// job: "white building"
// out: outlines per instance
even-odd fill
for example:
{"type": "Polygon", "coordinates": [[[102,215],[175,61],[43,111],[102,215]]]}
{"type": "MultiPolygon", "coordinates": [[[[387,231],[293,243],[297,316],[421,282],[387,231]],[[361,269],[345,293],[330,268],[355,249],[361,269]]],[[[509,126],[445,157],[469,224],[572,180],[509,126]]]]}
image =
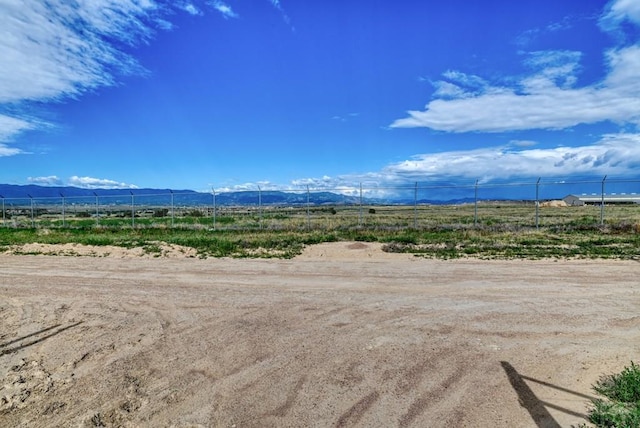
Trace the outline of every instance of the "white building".
{"type": "Polygon", "coordinates": [[[640,195],[635,193],[625,194],[626,193],[616,194],[598,194],[594,193],[589,195],[585,194],[579,195],[569,195],[562,199],[570,206],[581,206],[587,204],[600,204],[604,201],[605,204],[625,203],[625,204],[632,203],[640,204],[640,195]]]}

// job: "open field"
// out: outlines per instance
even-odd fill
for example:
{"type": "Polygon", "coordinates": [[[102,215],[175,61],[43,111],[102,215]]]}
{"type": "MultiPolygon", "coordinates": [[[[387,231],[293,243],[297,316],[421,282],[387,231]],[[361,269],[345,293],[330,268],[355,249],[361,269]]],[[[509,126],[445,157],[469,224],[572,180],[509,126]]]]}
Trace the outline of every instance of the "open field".
{"type": "Polygon", "coordinates": [[[0,256],[0,426],[48,427],[53,426],[133,426],[218,427],[296,426],[565,427],[584,422],[593,383],[603,374],[615,372],[638,357],[640,291],[637,280],[640,269],[638,261],[570,260],[438,260],[381,252],[382,243],[338,242],[311,246],[291,260],[262,259],[192,258],[178,252],[156,257],[127,257],[127,251],[107,257],[0,256]]]}
{"type": "MultiPolygon", "coordinates": [[[[105,247],[139,248],[142,252],[156,256],[163,255],[162,245],[184,248],[195,257],[265,257],[290,258],[299,254],[305,246],[325,242],[348,241],[378,242],[386,244],[386,251],[418,254],[425,257],[446,258],[466,257],[489,258],[607,258],[636,259],[640,251],[640,206],[636,204],[623,205],[568,207],[539,207],[526,203],[483,202],[476,207],[472,204],[433,206],[320,207],[306,208],[265,207],[259,210],[251,208],[220,208],[213,218],[211,212],[192,210],[168,218],[166,209],[157,218],[152,210],[136,213],[136,217],[126,218],[127,212],[113,211],[94,218],[82,217],[68,213],[63,218],[59,214],[13,215],[0,226],[0,253],[27,254],[39,253],[32,248],[25,250],[24,244],[68,245],[77,244],[105,247]]],[[[65,254],[74,254],[71,249],[65,254]]]]}
{"type": "Polygon", "coordinates": [[[476,204],[432,205],[427,204],[409,205],[370,205],[304,206],[252,206],[230,207],[201,206],[172,208],[157,206],[104,205],[96,209],[90,205],[65,209],[61,206],[45,205],[37,208],[26,206],[5,209],[0,224],[5,227],[74,228],[96,226],[106,228],[137,228],[154,227],[201,228],[223,230],[266,230],[293,231],[306,230],[333,231],[354,228],[363,228],[369,230],[393,230],[447,228],[464,228],[523,229],[539,227],[549,229],[585,227],[594,227],[602,223],[612,225],[625,224],[629,225],[640,224],[640,204],[608,204],[604,206],[590,205],[569,207],[556,205],[554,200],[543,202],[537,207],[534,201],[480,201],[476,204]]]}

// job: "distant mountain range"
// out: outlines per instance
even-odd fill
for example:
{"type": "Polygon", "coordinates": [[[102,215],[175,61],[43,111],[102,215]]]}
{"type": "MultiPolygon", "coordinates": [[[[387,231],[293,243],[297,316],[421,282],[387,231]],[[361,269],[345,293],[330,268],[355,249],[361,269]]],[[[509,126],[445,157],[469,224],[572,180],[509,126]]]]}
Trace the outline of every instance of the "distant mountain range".
{"type": "Polygon", "coordinates": [[[132,192],[134,195],[169,194],[172,192],[177,193],[199,193],[191,190],[181,190],[159,189],[146,188],[142,189],[91,189],[68,186],[50,186],[28,185],[22,185],[0,184],[0,195],[6,198],[60,198],[64,196],[68,198],[87,197],[95,197],[96,194],[101,197],[124,196],[130,196],[132,192]]]}
{"type": "MultiPolygon", "coordinates": [[[[132,197],[137,204],[143,203],[147,205],[168,205],[173,195],[174,204],[186,206],[211,205],[214,197],[212,193],[197,192],[192,190],[181,190],[148,188],[130,189],[90,189],[67,186],[52,186],[0,184],[0,196],[8,202],[24,204],[29,202],[32,197],[38,204],[59,204],[64,197],[68,203],[88,204],[94,203],[96,196],[101,204],[119,205],[131,203],[132,197]]],[[[351,205],[359,203],[359,198],[330,192],[305,192],[259,191],[220,192],[215,195],[216,204],[229,206],[268,205],[302,205],[308,203],[314,205],[351,205]]]]}
{"type": "MultiPolygon", "coordinates": [[[[94,204],[97,197],[101,205],[129,205],[134,200],[136,205],[168,206],[172,200],[176,206],[192,206],[213,205],[213,193],[183,190],[148,188],[124,189],[90,189],[67,186],[49,186],[0,184],[0,196],[8,204],[25,205],[30,203],[31,198],[39,205],[60,204],[63,197],[68,204],[94,204]]],[[[260,191],[237,191],[215,193],[215,204],[223,206],[255,206],[259,204],[275,206],[304,205],[357,205],[361,202],[359,197],[324,191],[310,192],[260,191]]],[[[474,203],[474,198],[440,199],[412,199],[388,197],[390,198],[363,198],[362,203],[366,205],[396,205],[431,204],[436,205],[474,203]]]]}

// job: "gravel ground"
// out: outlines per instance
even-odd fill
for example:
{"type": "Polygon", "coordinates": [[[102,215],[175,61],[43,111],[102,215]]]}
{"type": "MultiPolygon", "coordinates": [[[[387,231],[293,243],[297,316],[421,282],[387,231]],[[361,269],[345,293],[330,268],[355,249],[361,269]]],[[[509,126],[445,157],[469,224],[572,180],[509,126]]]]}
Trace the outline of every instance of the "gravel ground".
{"type": "Polygon", "coordinates": [[[526,427],[568,427],[585,421],[593,381],[602,375],[617,372],[640,356],[640,263],[633,261],[551,260],[533,261],[432,260],[382,252],[379,245],[344,242],[312,246],[294,260],[198,259],[183,251],[167,252],[160,257],[127,257],[117,254],[66,255],[0,255],[0,427],[104,426],[141,427],[526,427]]]}

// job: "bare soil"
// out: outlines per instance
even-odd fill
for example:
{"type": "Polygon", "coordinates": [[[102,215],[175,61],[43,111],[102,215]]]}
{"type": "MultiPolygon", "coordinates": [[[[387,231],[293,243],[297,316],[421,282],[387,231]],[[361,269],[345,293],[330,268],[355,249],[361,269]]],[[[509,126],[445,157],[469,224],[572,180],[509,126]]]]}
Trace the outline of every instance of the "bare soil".
{"type": "Polygon", "coordinates": [[[143,427],[568,427],[585,421],[593,381],[640,358],[640,264],[635,261],[552,260],[532,261],[433,260],[382,252],[378,244],[341,242],[310,247],[294,260],[200,259],[178,248],[148,257],[127,252],[103,254],[77,248],[66,256],[0,254],[0,427],[104,426],[143,427]]]}

